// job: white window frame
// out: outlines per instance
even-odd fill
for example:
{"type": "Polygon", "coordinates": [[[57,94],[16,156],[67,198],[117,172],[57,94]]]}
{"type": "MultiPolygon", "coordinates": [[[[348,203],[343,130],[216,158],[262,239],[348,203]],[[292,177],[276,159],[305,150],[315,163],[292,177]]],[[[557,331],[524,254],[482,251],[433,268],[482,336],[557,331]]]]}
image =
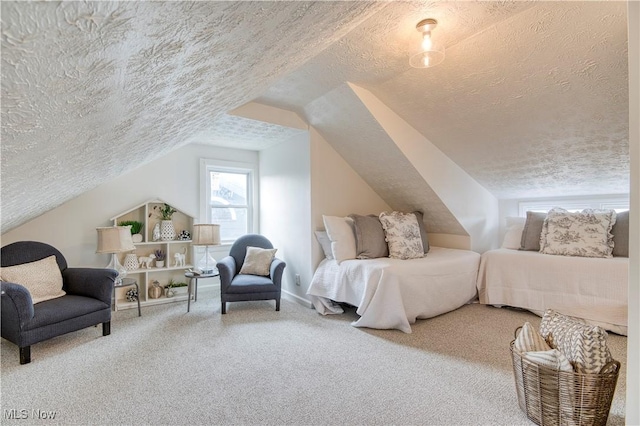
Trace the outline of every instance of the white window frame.
{"type": "MultiPolygon", "coordinates": [[[[259,219],[257,214],[258,210],[258,169],[257,164],[241,162],[236,162],[212,159],[200,159],[200,223],[211,223],[211,206],[210,202],[211,186],[210,172],[235,173],[248,174],[247,191],[248,208],[247,215],[248,220],[247,227],[247,233],[255,233],[259,232],[258,227],[259,219]]],[[[222,245],[232,244],[234,240],[221,240],[222,245]]]]}
{"type": "Polygon", "coordinates": [[[546,212],[555,207],[561,207],[568,210],[599,209],[629,210],[629,196],[601,196],[597,197],[593,197],[580,197],[525,200],[519,202],[519,216],[526,217],[526,211],[542,211],[546,212]]]}

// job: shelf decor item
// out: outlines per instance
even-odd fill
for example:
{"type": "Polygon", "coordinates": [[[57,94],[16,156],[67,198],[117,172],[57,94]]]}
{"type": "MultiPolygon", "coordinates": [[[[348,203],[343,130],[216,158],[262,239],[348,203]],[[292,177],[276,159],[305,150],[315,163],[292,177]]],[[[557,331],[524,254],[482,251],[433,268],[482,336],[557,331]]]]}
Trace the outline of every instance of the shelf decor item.
{"type": "Polygon", "coordinates": [[[112,254],[111,260],[106,267],[108,269],[113,269],[117,271],[116,284],[121,284],[124,277],[126,277],[127,271],[124,266],[119,263],[118,254],[121,253],[136,250],[132,240],[129,226],[114,226],[112,227],[102,227],[96,228],[98,235],[97,249],[95,253],[107,253],[112,254]]]}
{"type": "Polygon", "coordinates": [[[149,288],[148,292],[149,296],[151,299],[155,299],[160,298],[163,294],[164,289],[163,288],[159,283],[157,280],[153,280],[152,285],[153,286],[149,288]]]}
{"type": "Polygon", "coordinates": [[[134,302],[138,300],[138,291],[135,289],[128,289],[126,293],[126,297],[129,302],[134,302]]]}
{"type": "Polygon", "coordinates": [[[139,268],[138,258],[136,254],[134,253],[128,253],[125,257],[123,265],[124,267],[127,271],[131,271],[135,270],[139,268]]]}
{"type": "Polygon", "coordinates": [[[209,246],[221,245],[220,236],[220,224],[198,224],[194,226],[192,244],[198,246],[205,246],[205,251],[204,256],[200,259],[196,265],[196,269],[200,271],[203,274],[212,274],[216,269],[216,260],[209,254],[209,246]]]}
{"type": "Polygon", "coordinates": [[[162,219],[160,225],[160,239],[163,241],[170,241],[175,239],[176,233],[172,220],[171,221],[173,214],[178,211],[168,204],[164,202],[162,207],[158,206],[154,206],[154,210],[158,210],[158,213],[162,219]]]}
{"type": "Polygon", "coordinates": [[[132,239],[133,243],[139,243],[143,241],[143,237],[141,233],[142,227],[143,227],[143,223],[139,221],[131,220],[122,221],[117,224],[120,226],[130,226],[130,230],[132,235],[132,239]]]}
{"type": "Polygon", "coordinates": [[[157,249],[154,251],[156,267],[161,268],[165,267],[164,266],[165,261],[166,257],[166,253],[161,249],[157,249]]]}

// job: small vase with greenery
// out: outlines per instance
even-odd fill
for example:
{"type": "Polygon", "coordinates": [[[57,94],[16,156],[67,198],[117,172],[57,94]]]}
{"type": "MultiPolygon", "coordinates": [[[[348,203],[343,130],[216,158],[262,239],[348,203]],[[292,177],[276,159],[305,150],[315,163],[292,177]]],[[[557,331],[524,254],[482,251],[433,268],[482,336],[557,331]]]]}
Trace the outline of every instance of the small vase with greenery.
{"type": "Polygon", "coordinates": [[[176,233],[172,221],[171,221],[173,214],[177,212],[177,210],[165,203],[161,206],[154,206],[154,210],[158,213],[161,219],[160,234],[160,239],[164,241],[169,241],[175,239],[176,233]]]}
{"type": "Polygon", "coordinates": [[[171,220],[173,215],[173,214],[178,211],[171,206],[165,203],[164,203],[162,207],[160,206],[154,206],[153,209],[156,210],[162,221],[163,220],[171,220]]]}
{"type": "Polygon", "coordinates": [[[155,256],[156,267],[164,267],[164,262],[166,258],[166,253],[161,249],[157,249],[153,251],[155,256]]]}
{"type": "Polygon", "coordinates": [[[132,235],[132,239],[134,243],[138,243],[143,241],[143,238],[141,234],[143,223],[138,221],[130,220],[128,221],[123,221],[119,222],[119,226],[130,226],[130,231],[132,235]]]}

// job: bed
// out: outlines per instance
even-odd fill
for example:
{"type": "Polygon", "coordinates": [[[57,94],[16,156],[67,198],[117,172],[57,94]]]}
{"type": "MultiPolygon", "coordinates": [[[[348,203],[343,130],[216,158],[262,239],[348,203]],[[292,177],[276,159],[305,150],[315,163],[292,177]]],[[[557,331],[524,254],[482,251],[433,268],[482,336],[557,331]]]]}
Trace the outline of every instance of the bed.
{"type": "Polygon", "coordinates": [[[423,258],[406,260],[387,258],[343,260],[340,264],[335,260],[324,259],[317,268],[307,292],[318,312],[324,315],[342,313],[342,309],[336,302],[343,302],[357,307],[356,313],[361,317],[351,325],[358,327],[366,327],[380,329],[397,329],[411,334],[411,325],[418,319],[430,318],[454,310],[475,299],[477,294],[476,283],[480,257],[478,253],[466,250],[431,247],[427,256],[423,258]]]}
{"type": "Polygon", "coordinates": [[[527,212],[527,217],[507,218],[507,231],[501,248],[482,253],[477,285],[480,303],[501,306],[505,305],[525,309],[542,316],[546,309],[553,309],[566,315],[581,318],[586,322],[623,335],[627,335],[628,251],[628,211],[614,213],[609,210],[584,210],[580,212],[571,212],[555,207],[548,212],[527,212]],[[584,253],[600,246],[592,241],[598,241],[608,249],[613,242],[612,251],[605,257],[601,252],[584,253]],[[563,237],[571,235],[569,240],[558,239],[556,235],[563,237]],[[565,251],[571,249],[575,252],[564,256],[565,251]],[[560,252],[553,249],[552,245],[561,248],[560,252]],[[586,253],[600,257],[584,257],[586,253]],[[585,239],[591,239],[589,244],[585,243],[585,239]]]}
{"type": "Polygon", "coordinates": [[[553,309],[566,315],[582,318],[588,322],[619,334],[627,335],[627,327],[628,257],[592,258],[568,256],[555,256],[532,251],[525,251],[501,248],[483,253],[478,275],[477,286],[480,304],[503,305],[527,309],[542,317],[545,309],[553,309]]]}

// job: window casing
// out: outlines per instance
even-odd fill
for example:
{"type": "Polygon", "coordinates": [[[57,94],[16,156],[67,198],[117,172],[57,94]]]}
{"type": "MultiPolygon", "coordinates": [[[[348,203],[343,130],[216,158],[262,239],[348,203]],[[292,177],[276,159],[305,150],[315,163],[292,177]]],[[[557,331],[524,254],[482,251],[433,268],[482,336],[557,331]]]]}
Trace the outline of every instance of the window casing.
{"type": "Polygon", "coordinates": [[[201,223],[215,223],[220,225],[221,243],[226,244],[231,243],[241,236],[255,231],[256,218],[254,216],[256,201],[256,168],[253,164],[208,160],[201,160],[201,223]]]}
{"type": "Polygon", "coordinates": [[[519,216],[525,217],[527,211],[546,212],[555,207],[560,207],[572,212],[576,212],[585,209],[613,209],[618,212],[629,210],[629,198],[613,196],[612,197],[596,198],[576,198],[523,201],[519,202],[519,216]]]}

